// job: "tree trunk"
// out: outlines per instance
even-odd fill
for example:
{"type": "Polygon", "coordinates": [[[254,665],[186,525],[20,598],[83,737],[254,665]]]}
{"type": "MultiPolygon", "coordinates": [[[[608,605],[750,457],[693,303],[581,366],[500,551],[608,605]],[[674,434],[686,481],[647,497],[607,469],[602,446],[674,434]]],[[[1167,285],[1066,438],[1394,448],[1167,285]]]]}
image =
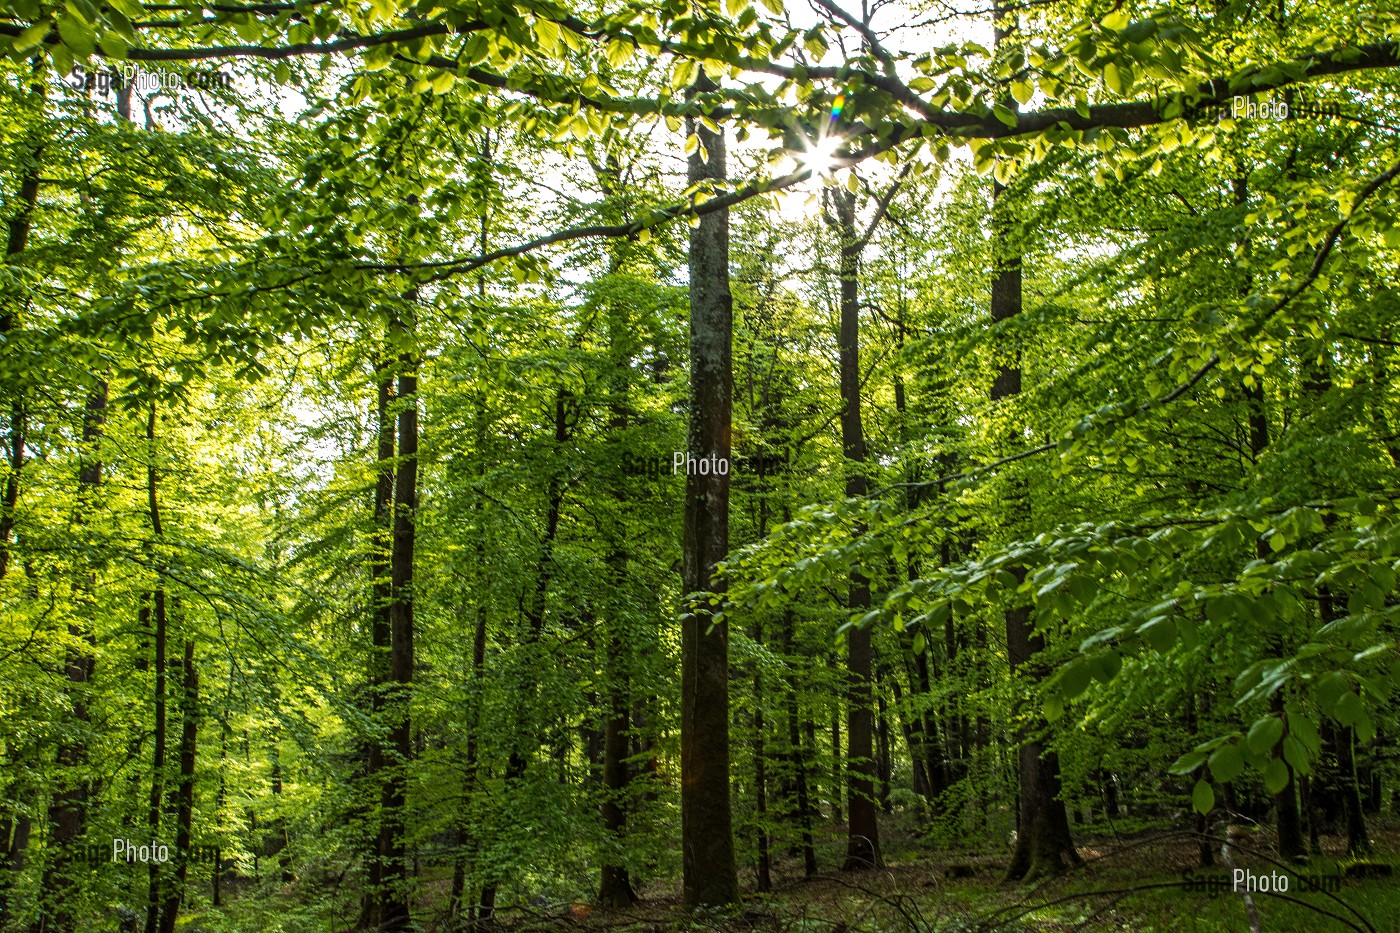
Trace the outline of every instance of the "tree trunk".
{"type": "MultiPolygon", "coordinates": [[[[164,796],[164,783],[167,748],[167,677],[168,673],[167,658],[168,619],[164,583],[161,579],[152,594],[154,625],[154,719],[152,768],[147,827],[153,845],[159,838],[164,796]]],[[[149,408],[146,431],[147,448],[147,495],[153,542],[163,537],[157,491],[158,480],[155,443],[156,406],[153,401],[149,408]]],[[[148,901],[145,922],[145,933],[158,933],[161,906],[160,883],[161,865],[153,860],[148,867],[148,901]]]]}
{"type": "Polygon", "coordinates": [[[843,787],[842,762],[844,757],[841,736],[840,714],[839,710],[832,713],[830,734],[832,754],[831,790],[832,820],[835,825],[844,822],[843,801],[843,787]]]}
{"type": "MultiPolygon", "coordinates": [[[[629,555],[626,548],[629,507],[624,484],[613,485],[621,526],[615,530],[617,544],[609,550],[607,561],[616,600],[607,622],[601,627],[604,647],[603,665],[606,708],[602,739],[602,772],[604,791],[602,814],[603,828],[610,844],[601,869],[599,903],[610,908],[630,907],[637,899],[623,855],[626,850],[626,828],[631,799],[631,768],[627,761],[630,746],[631,662],[636,653],[634,632],[628,630],[626,601],[629,555]]],[[[622,439],[629,423],[631,382],[635,337],[626,305],[613,299],[606,307],[609,374],[608,398],[610,439],[622,439]]],[[[606,166],[595,166],[604,192],[611,202],[621,191],[620,170],[616,156],[610,152],[606,166]]],[[[609,276],[620,274],[624,255],[615,240],[609,252],[609,276]]]]}
{"type": "MultiPolygon", "coordinates": [[[[547,482],[545,524],[536,571],[535,589],[525,609],[526,630],[523,642],[527,650],[534,651],[543,636],[549,592],[555,569],[554,550],[561,518],[564,493],[563,479],[558,469],[553,469],[547,482]]],[[[508,789],[525,776],[530,757],[525,752],[524,743],[531,742],[536,751],[541,741],[540,730],[529,722],[527,717],[536,712],[536,692],[533,681],[524,686],[522,700],[517,703],[516,724],[504,778],[508,789]]],[[[572,392],[562,387],[555,392],[554,431],[555,454],[561,453],[570,436],[568,414],[572,392]]],[[[498,882],[493,880],[483,886],[479,912],[481,919],[493,919],[498,882]]]]}
{"type": "MultiPolygon", "coordinates": [[[[800,731],[797,686],[793,682],[786,691],[788,736],[790,764],[793,774],[795,801],[795,813],[800,829],[800,844],[803,856],[805,877],[812,878],[818,871],[813,838],[813,816],[809,791],[807,759],[800,731]]],[[[789,609],[784,612],[782,643],[782,652],[786,658],[792,659],[795,623],[793,612],[789,609]]],[[[785,514],[785,521],[791,518],[785,514]]]]}
{"type": "MultiPolygon", "coordinates": [[[[390,410],[393,399],[394,387],[390,361],[380,356],[375,362],[376,386],[376,482],[372,507],[373,528],[369,561],[371,609],[371,642],[368,659],[367,682],[370,720],[376,729],[382,725],[385,697],[389,676],[392,630],[391,616],[393,600],[391,566],[393,546],[393,498],[395,478],[395,419],[390,410]]],[[[358,927],[363,930],[376,930],[383,924],[380,912],[386,853],[381,847],[383,839],[380,817],[369,819],[370,831],[366,841],[367,882],[358,927]]],[[[376,732],[366,742],[366,773],[371,793],[382,798],[387,769],[384,743],[376,732]]]]}
{"type": "MultiPolygon", "coordinates": [[[[920,715],[923,763],[929,787],[930,801],[937,809],[943,793],[952,784],[952,777],[940,744],[938,727],[933,710],[925,708],[920,715]]],[[[928,652],[933,649],[929,648],[914,656],[914,671],[917,678],[918,693],[925,696],[931,694],[932,680],[928,652]]]]}
{"type": "MultiPolygon", "coordinates": [[[[1284,763],[1288,776],[1288,782],[1274,797],[1277,820],[1277,854],[1284,860],[1306,859],[1308,850],[1303,828],[1297,789],[1297,777],[1291,765],[1282,756],[1282,742],[1275,746],[1271,755],[1284,763]]],[[[1269,426],[1264,406],[1265,396],[1262,381],[1256,375],[1254,385],[1242,384],[1247,407],[1247,422],[1249,443],[1252,455],[1256,462],[1269,443],[1269,426]]],[[[1286,722],[1284,692],[1280,690],[1273,695],[1271,703],[1272,712],[1286,722]]],[[[1267,544],[1261,540],[1256,543],[1256,556],[1267,561],[1272,556],[1267,544]]],[[[1275,636],[1272,647],[1277,654],[1282,652],[1282,643],[1275,636]]]]}
{"type": "Polygon", "coordinates": [[[392,692],[385,702],[393,757],[382,796],[383,821],[379,849],[384,862],[379,913],[381,931],[405,930],[410,926],[409,865],[406,856],[406,800],[407,770],[413,754],[410,706],[414,664],[414,561],[418,483],[417,362],[409,352],[401,356],[397,392],[401,407],[397,418],[398,456],[396,465],[391,586],[389,685],[392,692]]]}
{"type": "MultiPolygon", "coordinates": [[[[159,836],[164,799],[164,779],[167,750],[167,626],[166,593],[159,586],[153,595],[155,624],[154,643],[155,684],[154,691],[154,727],[151,782],[147,823],[149,836],[153,843],[159,836]]],[[[148,900],[145,923],[145,933],[154,933],[158,930],[161,905],[160,888],[160,865],[153,860],[148,867],[148,900]]]]}
{"type": "MultiPolygon", "coordinates": [[[[0,582],[7,576],[25,451],[26,419],[22,392],[16,385],[10,403],[9,424],[5,453],[8,469],[0,505],[0,582]]],[[[32,824],[30,816],[18,812],[18,794],[10,811],[11,801],[6,802],[7,811],[0,823],[0,929],[10,921],[10,891],[24,867],[32,824]]],[[[44,147],[42,139],[35,138],[27,154],[15,203],[17,208],[7,223],[5,259],[7,265],[16,264],[27,247],[40,184],[40,174],[44,147]]],[[[15,314],[18,303],[17,296],[0,296],[0,342],[11,342],[18,324],[15,314]]],[[[46,70],[37,59],[33,63],[30,87],[30,102],[42,109],[46,103],[47,83],[46,70]]],[[[14,775],[30,770],[23,762],[11,759],[8,765],[14,775]]],[[[11,793],[18,788],[11,784],[11,793]]]]}
{"type": "Polygon", "coordinates": [[[174,933],[188,872],[191,844],[198,719],[198,674],[195,662],[193,637],[187,635],[184,647],[183,673],[182,728],[179,752],[179,778],[175,793],[176,829],[174,874],[173,882],[166,893],[164,908],[161,915],[160,933],[174,933]]]}
{"type": "Polygon", "coordinates": [[[0,861],[0,930],[6,929],[11,917],[9,900],[13,882],[24,870],[32,821],[28,815],[21,813],[0,822],[0,861]]]}
{"type": "MultiPolygon", "coordinates": [[[[913,690],[907,698],[897,675],[891,679],[891,687],[896,711],[900,712],[900,727],[910,759],[911,767],[911,791],[930,805],[933,798],[923,757],[923,740],[920,733],[921,727],[917,716],[908,711],[913,702],[913,690]]],[[[906,674],[912,683],[913,677],[910,667],[906,662],[906,674]]]]}
{"type": "MultiPolygon", "coordinates": [[[[763,677],[761,671],[756,670],[754,676],[754,697],[752,754],[754,766],[754,794],[756,830],[756,885],[759,892],[768,892],[772,890],[770,841],[767,820],[767,778],[765,736],[767,726],[764,713],[763,677]]],[[[756,619],[753,624],[752,635],[755,644],[763,645],[762,621],[756,619]]],[[[761,527],[767,523],[761,520],[760,539],[765,535],[766,529],[761,527]]],[[[766,512],[766,501],[761,507],[761,511],[766,512]]]]}
{"type": "Polygon", "coordinates": [[[890,795],[891,789],[892,763],[889,721],[887,708],[884,696],[877,686],[876,701],[876,759],[878,782],[877,797],[881,811],[887,814],[892,813],[890,795]]]}
{"type": "MultiPolygon", "coordinates": [[[[1075,850],[1065,807],[1060,797],[1061,789],[1058,756],[1037,739],[1027,738],[1024,730],[1020,738],[1018,761],[1020,784],[1018,799],[1017,840],[1007,872],[1008,880],[1032,881],[1047,875],[1057,874],[1081,862],[1075,850]]],[[[1024,668],[1031,666],[1031,676],[1039,677],[1042,673],[1030,663],[1044,648],[1043,638],[1033,634],[1029,621],[1029,608],[1022,606],[1006,612],[1008,651],[1013,677],[1024,668]]]]}
{"type": "MultiPolygon", "coordinates": [[[[1355,732],[1353,727],[1338,724],[1334,728],[1324,729],[1324,736],[1331,739],[1335,746],[1338,769],[1338,781],[1341,791],[1348,842],[1348,854],[1353,856],[1370,854],[1372,848],[1365,820],[1356,768],[1354,747],[1355,732]]],[[[1320,587],[1319,592],[1319,610],[1321,621],[1326,625],[1340,617],[1333,594],[1329,587],[1320,587]]]]}
{"type": "MultiPolygon", "coordinates": [[[[872,688],[872,631],[866,625],[849,628],[847,643],[847,751],[848,809],[847,852],[843,870],[875,868],[881,863],[875,789],[874,724],[872,688]]],[[[845,494],[849,498],[864,496],[869,490],[864,468],[866,453],[861,411],[859,353],[859,260],[863,247],[855,228],[856,195],[843,189],[832,189],[840,241],[838,267],[840,295],[839,344],[842,448],[846,464],[845,494]]],[[[851,570],[846,602],[852,618],[863,616],[872,605],[868,579],[858,569],[851,570]]],[[[852,533],[858,537],[864,533],[864,526],[858,524],[852,533]]]]}
{"type": "MultiPolygon", "coordinates": [[[[1019,730],[1018,773],[1019,777],[1017,838],[1006,879],[1031,881],[1048,874],[1055,874],[1079,862],[1062,799],[1058,756],[1033,737],[1034,727],[1028,725],[1019,730]]],[[[1022,313],[1022,264],[1019,249],[1013,241],[1008,189],[994,181],[993,196],[993,251],[994,273],[991,301],[991,317],[994,324],[1004,322],[1022,313]]],[[[1033,632],[1028,605],[1008,607],[1004,616],[1009,666],[1014,680],[1018,672],[1038,680],[1044,673],[1033,660],[1044,648],[1043,638],[1033,632]]],[[[1023,384],[1019,350],[1013,350],[1009,360],[1001,363],[989,396],[993,403],[1018,395],[1023,384]]],[[[1016,29],[1012,15],[999,2],[995,12],[994,28],[997,47],[1003,45],[1016,29]]],[[[1020,579],[1025,572],[1017,567],[1013,572],[1020,579]]],[[[1007,95],[1008,107],[1016,103],[1007,95]]]]}
{"type": "MultiPolygon", "coordinates": [[[[727,208],[704,215],[689,236],[690,360],[691,365],[688,443],[690,454],[726,464],[724,473],[687,471],[685,496],[683,586],[687,596],[681,619],[682,688],[681,693],[681,729],[683,901],[686,908],[730,905],[739,899],[733,842],[730,775],[727,621],[714,619],[710,598],[722,599],[723,584],[714,577],[715,567],[728,553],[730,431],[732,402],[732,299],[729,280],[729,225],[727,208]]],[[[700,145],[688,158],[688,182],[693,185],[723,181],[727,175],[724,131],[712,131],[696,119],[687,118],[687,132],[697,135],[700,145]]],[[[691,93],[711,92],[716,86],[702,74],[691,93]]]]}
{"type": "MultiPolygon", "coordinates": [[[[94,670],[95,639],[90,628],[77,621],[68,622],[68,633],[73,643],[66,649],[64,671],[68,687],[69,715],[74,727],[59,744],[56,757],[58,784],[49,806],[50,842],[52,854],[44,873],[42,888],[45,898],[38,924],[38,933],[69,933],[76,928],[72,910],[76,880],[72,869],[86,828],[89,784],[82,772],[87,760],[87,731],[90,721],[87,694],[94,670]]],[[[83,461],[78,475],[79,501],[75,524],[85,524],[95,492],[102,482],[103,465],[100,448],[104,436],[108,393],[107,381],[99,378],[88,394],[84,410],[82,434],[83,461]]],[[[75,596],[90,600],[97,574],[90,572],[85,584],[74,583],[75,596]]]]}
{"type": "MultiPolygon", "coordinates": [[[[11,402],[6,451],[9,469],[0,506],[0,580],[4,580],[8,567],[11,541],[15,523],[15,509],[18,502],[20,475],[24,464],[25,422],[23,398],[17,387],[11,402]]],[[[42,139],[36,138],[29,150],[16,199],[17,209],[8,221],[5,257],[7,265],[15,264],[27,247],[41,179],[40,173],[44,148],[42,139]]],[[[15,314],[19,301],[15,296],[4,296],[0,301],[0,343],[13,341],[12,333],[18,326],[15,314]]],[[[46,71],[36,63],[30,89],[30,101],[42,109],[46,102],[46,71]]],[[[0,921],[4,920],[3,905],[0,905],[0,921]]],[[[0,889],[6,881],[0,878],[0,889]]]]}

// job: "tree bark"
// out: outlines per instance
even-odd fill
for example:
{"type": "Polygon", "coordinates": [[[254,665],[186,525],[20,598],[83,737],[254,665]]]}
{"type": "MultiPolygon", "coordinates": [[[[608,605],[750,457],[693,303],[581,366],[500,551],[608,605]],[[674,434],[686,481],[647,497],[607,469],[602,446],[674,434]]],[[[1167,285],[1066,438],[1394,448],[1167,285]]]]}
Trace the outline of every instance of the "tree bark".
{"type": "MultiPolygon", "coordinates": [[[[682,666],[681,728],[683,901],[686,908],[736,904],[739,896],[733,842],[730,773],[727,621],[715,619],[712,601],[722,599],[723,584],[714,577],[715,567],[728,553],[729,474],[687,472],[683,548],[683,587],[688,597],[681,616],[682,666]]],[[[690,375],[688,445],[692,456],[729,462],[732,400],[732,298],[729,279],[729,225],[727,208],[703,216],[689,234],[690,375]]],[[[688,158],[688,182],[693,185],[724,181],[727,173],[724,131],[712,131],[695,118],[687,118],[687,131],[697,135],[700,145],[688,158]]],[[[702,75],[691,93],[711,92],[716,86],[702,75]]]]}
{"type": "Polygon", "coordinates": [[[160,933],[174,933],[187,878],[191,847],[198,718],[198,672],[195,662],[193,637],[187,635],[184,646],[183,675],[183,697],[181,705],[182,730],[179,752],[179,776],[175,794],[176,830],[174,876],[165,896],[165,903],[161,914],[160,933]]]}
{"type": "MultiPolygon", "coordinates": [[[[67,681],[70,718],[75,727],[58,745],[56,763],[59,783],[49,807],[51,857],[44,873],[42,888],[45,897],[37,927],[39,933],[69,933],[75,929],[73,864],[86,827],[90,783],[82,772],[88,760],[86,734],[90,721],[87,694],[94,670],[95,641],[91,628],[77,621],[68,622],[70,644],[66,650],[64,672],[67,681]]],[[[84,409],[82,435],[82,461],[78,478],[79,496],[75,524],[83,525],[93,505],[92,498],[103,479],[103,463],[100,450],[105,431],[108,390],[107,382],[99,378],[88,394],[84,409]]],[[[96,582],[96,572],[90,572],[85,583],[74,583],[75,597],[89,599],[96,582]]]]}
{"type": "MultiPolygon", "coordinates": [[[[626,828],[631,801],[631,768],[627,761],[630,746],[631,670],[635,639],[627,624],[628,608],[621,595],[626,593],[630,556],[627,549],[629,505],[624,485],[618,482],[613,488],[621,525],[613,530],[615,543],[610,549],[606,559],[616,600],[609,618],[602,626],[605,715],[602,739],[602,773],[604,793],[601,817],[609,844],[600,873],[599,903],[606,908],[625,908],[638,901],[623,855],[626,845],[626,828]]],[[[621,439],[629,424],[631,383],[635,341],[632,324],[625,302],[610,299],[607,306],[609,440],[621,439]]],[[[610,202],[621,190],[621,172],[616,155],[610,152],[606,165],[595,165],[600,185],[610,202]]],[[[623,263],[621,244],[614,241],[609,252],[608,276],[620,275],[623,263]]]]}
{"type": "MultiPolygon", "coordinates": [[[[818,871],[813,838],[813,817],[809,791],[807,757],[801,738],[797,686],[793,682],[786,691],[788,737],[790,764],[793,775],[795,802],[795,815],[800,829],[800,846],[803,858],[805,877],[812,878],[818,871]]],[[[790,608],[784,612],[781,650],[790,663],[793,653],[795,618],[790,608]]],[[[785,521],[789,521],[791,517],[785,514],[785,521]]]]}
{"type": "MultiPolygon", "coordinates": [[[[164,783],[167,749],[167,677],[168,673],[167,660],[168,625],[166,595],[163,581],[158,581],[152,595],[154,630],[154,716],[152,770],[147,823],[152,845],[159,837],[164,799],[164,783]]],[[[163,537],[157,490],[158,479],[155,444],[156,405],[153,401],[149,407],[146,430],[147,450],[147,488],[148,510],[152,533],[152,545],[163,537]]],[[[148,901],[145,922],[145,933],[157,933],[160,922],[161,898],[160,894],[161,868],[159,863],[152,861],[148,867],[148,901]]]]}
{"type": "MultiPolygon", "coordinates": [[[[1018,760],[1019,783],[1017,840],[1007,872],[1007,879],[1031,881],[1048,874],[1057,874],[1080,861],[1075,850],[1061,793],[1058,755],[1033,736],[1033,726],[1020,729],[1018,760]]],[[[991,317],[994,325],[1016,317],[1022,312],[1022,262],[1018,246],[1014,242],[1008,188],[994,181],[993,194],[993,251],[994,273],[991,300],[991,317]]],[[[1033,659],[1044,649],[1043,637],[1033,632],[1028,605],[1008,607],[1004,615],[1009,666],[1014,680],[1019,673],[1038,680],[1045,673],[1033,659]]],[[[1012,351],[1009,361],[1001,362],[989,396],[993,403],[1019,395],[1023,384],[1019,350],[1012,351]]],[[[994,31],[998,51],[1015,31],[1014,15],[998,2],[995,13],[994,31]]],[[[1017,567],[1013,572],[1020,579],[1025,572],[1017,567]]],[[[1015,100],[1007,95],[1008,106],[1015,107],[1015,100]]]]}
{"type": "MultiPolygon", "coordinates": [[[[26,420],[23,394],[17,385],[11,400],[5,453],[8,469],[0,505],[0,582],[6,577],[10,559],[25,451],[26,420]]],[[[5,264],[14,264],[26,249],[38,196],[44,141],[36,135],[25,162],[15,203],[18,207],[7,223],[5,264]]],[[[0,822],[0,886],[0,928],[4,928],[10,919],[10,891],[24,866],[32,823],[28,815],[10,809],[7,801],[5,817],[0,822]]],[[[11,342],[18,326],[15,314],[17,301],[12,295],[0,298],[0,342],[11,342]]],[[[30,86],[30,101],[42,111],[47,98],[47,74],[41,60],[34,59],[30,86]]],[[[29,769],[16,766],[16,772],[29,769]]]]}
{"type": "Polygon", "coordinates": [[[410,867],[406,855],[406,801],[407,769],[414,756],[410,707],[414,665],[414,570],[418,484],[417,362],[412,353],[404,353],[400,360],[397,391],[400,407],[397,418],[398,455],[395,472],[393,538],[391,573],[389,695],[385,701],[392,757],[382,797],[383,823],[381,827],[379,849],[384,865],[379,901],[380,929],[389,932],[407,929],[411,923],[408,876],[410,867]]]}
{"type": "Polygon", "coordinates": [[[832,754],[831,787],[832,821],[836,824],[844,823],[842,764],[844,756],[841,736],[840,711],[833,711],[832,715],[830,733],[832,754]]]}
{"type": "MultiPolygon", "coordinates": [[[[849,628],[847,642],[847,763],[848,803],[847,850],[844,871],[874,868],[881,864],[875,783],[872,632],[866,625],[849,628]]],[[[864,468],[866,453],[861,410],[859,354],[859,261],[863,246],[855,227],[856,195],[843,189],[832,189],[840,241],[838,265],[840,299],[839,352],[842,445],[846,472],[845,493],[848,498],[864,496],[869,490],[864,468]]],[[[853,568],[848,581],[847,606],[852,618],[865,615],[871,604],[869,581],[863,573],[853,568]]],[[[858,537],[865,532],[860,524],[852,532],[858,537]]]]}
{"type": "MultiPolygon", "coordinates": [[[[1372,847],[1366,825],[1356,768],[1354,746],[1355,732],[1353,727],[1337,725],[1331,729],[1324,727],[1324,737],[1335,745],[1338,770],[1338,782],[1341,790],[1343,809],[1348,841],[1348,854],[1353,856],[1370,854],[1372,847]]],[[[1331,623],[1340,617],[1335,598],[1328,586],[1319,588],[1319,613],[1323,624],[1331,623]]]]}
{"type": "MultiPolygon", "coordinates": [[[[391,570],[393,543],[393,498],[395,478],[395,418],[390,411],[395,391],[390,360],[381,356],[375,360],[376,392],[376,481],[373,494],[371,548],[368,564],[371,604],[371,634],[367,670],[369,717],[376,731],[366,743],[366,772],[370,792],[381,798],[387,769],[384,742],[376,732],[382,722],[390,665],[393,592],[391,570]]],[[[363,930],[377,930],[382,924],[380,891],[384,883],[385,853],[381,847],[383,836],[379,818],[369,819],[370,832],[366,841],[367,882],[358,927],[363,930]]]]}

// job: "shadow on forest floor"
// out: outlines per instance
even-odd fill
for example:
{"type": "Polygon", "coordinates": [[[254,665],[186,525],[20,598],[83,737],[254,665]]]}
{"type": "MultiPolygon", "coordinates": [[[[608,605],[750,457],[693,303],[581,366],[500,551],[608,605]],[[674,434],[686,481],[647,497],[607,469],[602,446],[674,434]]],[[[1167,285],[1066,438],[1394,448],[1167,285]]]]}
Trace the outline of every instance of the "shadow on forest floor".
{"type": "MultiPolygon", "coordinates": [[[[892,840],[885,869],[863,873],[823,872],[809,881],[789,873],[801,869],[785,860],[774,868],[775,890],[762,894],[746,889],[743,907],[728,915],[682,916],[675,886],[658,884],[643,891],[643,901],[626,911],[601,911],[580,903],[545,911],[515,910],[483,930],[535,931],[560,930],[666,933],[693,931],[728,933],[1000,933],[1031,931],[1185,931],[1189,933],[1219,933],[1250,930],[1242,895],[1231,890],[1232,873],[1218,862],[1211,870],[1199,867],[1198,837],[1191,833],[1157,831],[1131,836],[1084,836],[1078,840],[1084,867],[1033,886],[1002,884],[1005,855],[941,853],[910,841],[892,840]]],[[[1362,863],[1344,857],[1345,839],[1324,835],[1321,854],[1305,865],[1290,868],[1273,860],[1271,834],[1263,831],[1250,841],[1231,845],[1236,867],[1259,879],[1288,877],[1289,890],[1254,894],[1264,933],[1310,933],[1335,930],[1392,933],[1400,929],[1400,886],[1387,874],[1400,852],[1400,826],[1379,823],[1371,830],[1376,855],[1362,863]]]]}

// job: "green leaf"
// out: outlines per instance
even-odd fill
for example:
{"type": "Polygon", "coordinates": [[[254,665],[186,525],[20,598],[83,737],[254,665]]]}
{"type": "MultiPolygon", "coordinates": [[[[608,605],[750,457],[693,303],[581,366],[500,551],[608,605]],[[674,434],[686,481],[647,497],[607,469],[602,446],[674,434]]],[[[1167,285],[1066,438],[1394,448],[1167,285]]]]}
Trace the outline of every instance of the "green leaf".
{"type": "Polygon", "coordinates": [[[1264,771],[1265,786],[1270,794],[1278,794],[1289,784],[1289,769],[1282,758],[1273,758],[1269,762],[1264,771]]]}
{"type": "Polygon", "coordinates": [[[629,40],[618,38],[609,41],[606,51],[606,56],[610,65],[615,68],[620,67],[632,58],[635,52],[635,46],[629,40]]]}
{"type": "Polygon", "coordinates": [[[1083,693],[1087,688],[1091,679],[1091,671],[1090,664],[1084,660],[1077,660],[1070,663],[1065,667],[1061,676],[1061,688],[1066,699],[1072,699],[1083,693]]]}
{"type": "Polygon", "coordinates": [[[1197,749],[1180,756],[1168,769],[1168,774],[1181,775],[1192,773],[1206,761],[1208,752],[1197,749]]]}
{"type": "Polygon", "coordinates": [[[1287,763],[1292,766],[1295,771],[1305,774],[1309,772],[1311,767],[1310,758],[1303,742],[1291,735],[1285,737],[1283,741],[1283,756],[1287,763]]]}
{"type": "Polygon", "coordinates": [[[1149,644],[1154,650],[1164,653],[1168,651],[1176,644],[1176,627],[1172,616],[1159,616],[1146,623],[1139,629],[1139,633],[1144,634],[1149,644]]]}
{"type": "Polygon", "coordinates": [[[1324,712],[1330,715],[1335,715],[1335,708],[1342,695],[1349,690],[1349,682],[1344,674],[1333,670],[1318,680],[1315,691],[1318,704],[1324,712]]]}
{"type": "Polygon", "coordinates": [[[542,49],[547,52],[552,52],[557,48],[560,38],[560,27],[558,23],[548,19],[538,19],[533,26],[542,49]]]}
{"type": "Polygon", "coordinates": [[[1214,809],[1215,797],[1213,789],[1210,783],[1204,779],[1200,779],[1195,784],[1192,794],[1192,802],[1194,810],[1201,814],[1208,814],[1214,809]]]}
{"type": "Polygon", "coordinates": [[[1000,104],[996,104],[993,108],[993,114],[998,120],[1008,127],[1013,128],[1017,127],[1018,119],[1017,114],[1009,108],[1000,104]]]}
{"type": "Polygon", "coordinates": [[[1338,700],[1335,706],[1334,715],[1339,722],[1346,726],[1353,726],[1360,721],[1365,714],[1365,708],[1362,700],[1356,692],[1348,690],[1338,700]]]}
{"type": "Polygon", "coordinates": [[[126,59],[130,47],[128,41],[118,33],[109,30],[99,41],[99,45],[108,57],[119,60],[126,59]]]}
{"type": "Polygon", "coordinates": [[[76,17],[64,14],[58,21],[57,25],[59,34],[65,44],[78,57],[84,59],[92,55],[96,48],[94,31],[92,27],[84,23],[76,17]]]}
{"type": "Polygon", "coordinates": [[[698,74],[698,67],[696,61],[688,60],[678,61],[671,75],[670,86],[673,90],[680,90],[692,84],[698,74]]]}
{"type": "Polygon", "coordinates": [[[1211,754],[1208,764],[1211,774],[1215,781],[1223,784],[1231,781],[1244,771],[1245,763],[1238,744],[1230,744],[1221,747],[1211,754]]]}
{"type": "Polygon", "coordinates": [[[1061,718],[1064,712],[1064,702],[1062,697],[1056,693],[1052,693],[1044,700],[1043,710],[1045,717],[1048,722],[1054,722],[1061,718]]]}
{"type": "Polygon", "coordinates": [[[1118,66],[1113,62],[1108,62],[1104,67],[1103,77],[1106,86],[1116,94],[1123,94],[1125,89],[1125,85],[1122,74],[1118,66]]]}
{"type": "Polygon", "coordinates": [[[1321,748],[1321,737],[1316,723],[1308,717],[1298,714],[1290,713],[1288,721],[1290,738],[1295,738],[1302,743],[1308,752],[1314,756],[1321,748]]]}
{"type": "Polygon", "coordinates": [[[39,45],[49,33],[52,25],[49,21],[45,20],[29,27],[22,31],[15,41],[13,49],[17,52],[23,52],[39,45]]]}
{"type": "Polygon", "coordinates": [[[1259,719],[1250,727],[1246,739],[1246,743],[1250,751],[1258,755],[1264,754],[1276,744],[1283,735],[1284,727],[1282,720],[1276,716],[1270,715],[1259,719]]]}
{"type": "Polygon", "coordinates": [[[1093,677],[1103,683],[1111,681],[1119,672],[1122,666],[1122,659],[1115,651],[1105,651],[1093,666],[1093,677]]]}
{"type": "Polygon", "coordinates": [[[1120,9],[1116,9],[1103,17],[1100,21],[1101,25],[1110,30],[1117,31],[1123,30],[1129,24],[1129,17],[1127,13],[1120,9]]]}

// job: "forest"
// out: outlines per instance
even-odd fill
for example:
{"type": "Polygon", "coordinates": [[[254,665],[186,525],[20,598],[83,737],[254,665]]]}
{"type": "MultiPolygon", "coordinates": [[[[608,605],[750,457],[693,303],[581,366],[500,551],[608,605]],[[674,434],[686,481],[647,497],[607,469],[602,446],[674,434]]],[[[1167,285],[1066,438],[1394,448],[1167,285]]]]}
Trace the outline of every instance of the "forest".
{"type": "Polygon", "coordinates": [[[954,931],[1397,931],[1400,755],[1400,6],[1378,0],[0,0],[0,831],[0,933],[389,933],[509,930],[950,933],[954,931]]]}

